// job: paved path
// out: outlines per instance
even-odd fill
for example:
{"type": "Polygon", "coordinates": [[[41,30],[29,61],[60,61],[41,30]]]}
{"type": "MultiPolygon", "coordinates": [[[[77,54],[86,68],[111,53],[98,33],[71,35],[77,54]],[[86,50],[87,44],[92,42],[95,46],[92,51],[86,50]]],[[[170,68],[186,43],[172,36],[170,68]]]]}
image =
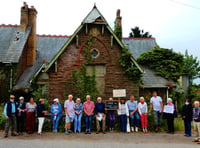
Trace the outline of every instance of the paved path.
{"type": "Polygon", "coordinates": [[[3,132],[1,132],[0,135],[0,148],[70,148],[74,148],[72,147],[81,148],[126,148],[142,148],[146,147],[151,148],[188,148],[188,147],[192,148],[196,148],[196,147],[200,148],[200,145],[197,144],[192,142],[192,138],[187,138],[183,136],[184,135],[179,133],[177,134],[171,135],[163,133],[150,133],[146,134],[140,133],[133,133],[129,134],[117,133],[98,134],[93,133],[90,135],[86,135],[82,133],[80,134],[72,134],[68,136],[63,133],[59,133],[55,134],[51,133],[45,133],[41,135],[40,136],[36,134],[30,135],[25,134],[24,136],[11,137],[11,136],[7,138],[3,138],[3,132]]]}

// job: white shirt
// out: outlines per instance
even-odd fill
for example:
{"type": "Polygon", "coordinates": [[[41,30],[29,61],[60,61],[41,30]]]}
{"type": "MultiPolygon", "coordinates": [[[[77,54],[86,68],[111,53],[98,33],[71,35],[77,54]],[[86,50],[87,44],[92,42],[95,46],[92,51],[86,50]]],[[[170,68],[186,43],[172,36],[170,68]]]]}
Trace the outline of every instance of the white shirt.
{"type": "Polygon", "coordinates": [[[138,110],[139,114],[147,113],[148,110],[146,102],[143,103],[145,104],[139,103],[138,106],[138,110]]]}
{"type": "Polygon", "coordinates": [[[154,104],[153,105],[153,110],[156,111],[160,111],[161,109],[161,104],[160,103],[162,102],[162,98],[160,96],[154,97],[154,96],[150,99],[150,103],[154,104]]]}

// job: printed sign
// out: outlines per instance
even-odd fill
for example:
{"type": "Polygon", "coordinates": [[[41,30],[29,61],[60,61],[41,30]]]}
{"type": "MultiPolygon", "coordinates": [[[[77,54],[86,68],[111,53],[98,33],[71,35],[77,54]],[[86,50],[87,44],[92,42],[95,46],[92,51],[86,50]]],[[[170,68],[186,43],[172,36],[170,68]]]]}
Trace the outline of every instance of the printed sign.
{"type": "Polygon", "coordinates": [[[174,110],[174,106],[165,105],[164,108],[163,112],[166,113],[168,113],[173,114],[174,110]]]}
{"type": "Polygon", "coordinates": [[[126,97],[126,89],[115,89],[117,90],[113,90],[113,97],[126,97]]]}
{"type": "Polygon", "coordinates": [[[106,110],[118,110],[119,108],[119,101],[115,100],[111,101],[110,100],[106,100],[105,102],[105,106],[106,110]]]}

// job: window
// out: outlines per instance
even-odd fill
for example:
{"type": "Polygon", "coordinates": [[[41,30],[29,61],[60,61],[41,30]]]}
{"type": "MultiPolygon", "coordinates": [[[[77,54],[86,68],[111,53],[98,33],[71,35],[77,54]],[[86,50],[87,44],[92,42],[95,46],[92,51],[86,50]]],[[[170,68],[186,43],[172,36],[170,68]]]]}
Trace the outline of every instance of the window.
{"type": "Polygon", "coordinates": [[[98,49],[95,48],[91,50],[91,55],[93,58],[97,58],[99,55],[100,54],[98,49]]]}

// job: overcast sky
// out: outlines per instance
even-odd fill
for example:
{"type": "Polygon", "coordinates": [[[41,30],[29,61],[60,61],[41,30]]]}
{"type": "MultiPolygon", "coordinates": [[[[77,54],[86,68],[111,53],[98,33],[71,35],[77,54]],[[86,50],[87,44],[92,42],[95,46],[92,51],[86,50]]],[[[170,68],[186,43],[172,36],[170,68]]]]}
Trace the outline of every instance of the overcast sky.
{"type": "MultiPolygon", "coordinates": [[[[190,54],[192,54],[200,59],[200,41],[199,37],[200,33],[200,0],[25,0],[29,6],[33,5],[37,9],[38,13],[37,18],[37,34],[66,35],[71,35],[80,24],[81,22],[91,10],[96,2],[97,7],[110,25],[113,29],[117,9],[121,9],[122,22],[123,28],[123,36],[126,37],[128,36],[130,31],[132,27],[138,26],[145,31],[147,31],[155,37],[158,44],[159,45],[164,48],[171,48],[178,52],[184,53],[187,48],[190,54]]],[[[0,0],[0,24],[19,24],[20,20],[20,8],[23,4],[23,0],[0,0]]]]}

